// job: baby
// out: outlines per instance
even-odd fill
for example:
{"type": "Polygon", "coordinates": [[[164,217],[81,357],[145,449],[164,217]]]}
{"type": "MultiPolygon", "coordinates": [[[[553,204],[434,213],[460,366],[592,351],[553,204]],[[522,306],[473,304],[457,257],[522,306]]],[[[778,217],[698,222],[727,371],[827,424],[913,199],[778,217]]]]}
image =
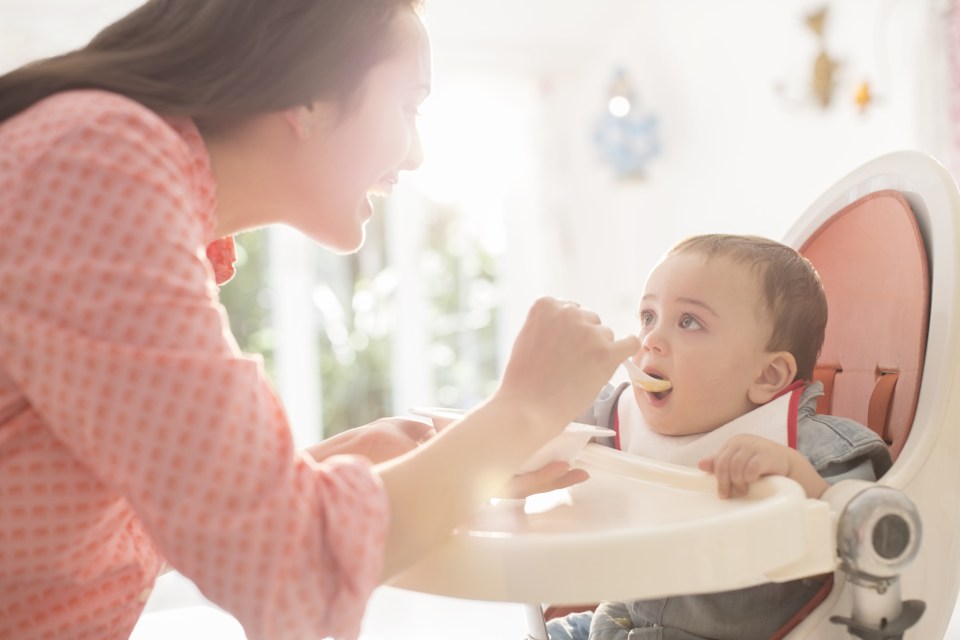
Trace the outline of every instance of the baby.
{"type": "MultiPolygon", "coordinates": [[[[884,442],[866,427],[847,419],[815,414],[816,398],[823,394],[822,385],[810,381],[823,340],[828,311],[821,283],[812,265],[795,250],[771,240],[751,236],[707,235],[688,238],[676,244],[650,273],[640,302],[639,319],[642,347],[632,360],[642,371],[671,383],[669,391],[651,392],[632,384],[632,395],[622,393],[629,383],[604,390],[593,409],[593,422],[616,429],[615,446],[627,452],[700,468],[715,474],[721,499],[745,494],[750,484],[767,475],[783,475],[798,482],[810,498],[819,498],[829,485],[847,477],[875,481],[892,465],[884,442]]],[[[780,584],[767,584],[728,592],[628,602],[604,602],[593,612],[574,613],[548,622],[550,640],[732,639],[770,638],[812,599],[827,578],[823,576],[780,584]]]]}

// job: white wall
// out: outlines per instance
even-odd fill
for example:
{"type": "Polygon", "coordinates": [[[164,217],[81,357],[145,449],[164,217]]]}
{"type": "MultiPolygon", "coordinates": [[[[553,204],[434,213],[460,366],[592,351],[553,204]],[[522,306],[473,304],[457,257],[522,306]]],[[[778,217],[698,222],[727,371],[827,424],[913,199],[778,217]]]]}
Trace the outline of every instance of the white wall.
{"type": "MultiPolygon", "coordinates": [[[[634,308],[647,272],[667,246],[686,235],[711,231],[760,234],[779,239],[806,207],[832,183],[867,160],[896,149],[918,149],[948,162],[946,49],[944,41],[948,0],[783,0],[775,3],[764,0],[599,0],[594,3],[523,1],[516,11],[495,0],[435,0],[426,4],[433,38],[438,96],[445,90],[449,79],[493,74],[512,78],[518,88],[497,98],[525,106],[532,93],[539,101],[538,123],[518,146],[535,145],[539,158],[534,184],[514,183],[513,199],[503,201],[503,214],[508,221],[505,286],[515,302],[508,310],[507,331],[520,325],[525,304],[538,292],[567,297],[594,308],[619,334],[634,330],[634,308]],[[651,163],[645,180],[623,183],[599,162],[591,137],[596,120],[602,113],[614,68],[622,65],[631,74],[643,106],[659,116],[662,155],[651,163]],[[826,3],[829,7],[824,38],[826,49],[840,64],[833,104],[825,111],[815,104],[808,89],[819,44],[803,18],[826,3]],[[862,114],[852,98],[860,81],[868,81],[876,99],[862,114]]],[[[464,185],[465,201],[482,192],[488,176],[481,172],[464,185]]],[[[475,114],[462,114],[462,127],[476,127],[475,114]]],[[[456,165],[460,161],[442,154],[434,161],[456,165]]]]}
{"type": "MultiPolygon", "coordinates": [[[[537,137],[541,162],[533,201],[539,204],[508,242],[508,255],[540,254],[546,262],[538,270],[508,274],[507,286],[522,280],[524,289],[567,297],[596,309],[618,333],[633,331],[635,307],[646,273],[669,244],[688,234],[714,231],[761,234],[779,239],[809,203],[840,177],[876,155],[905,147],[945,156],[946,88],[942,4],[936,0],[848,0],[829,3],[825,41],[828,52],[841,62],[833,105],[825,111],[814,104],[807,89],[818,42],[803,17],[822,2],[746,0],[662,2],[652,0],[622,3],[618,20],[591,25],[593,30],[572,54],[513,66],[495,51],[488,51],[487,65],[503,74],[522,76],[539,91],[541,111],[537,137]],[[622,183],[599,161],[591,138],[595,121],[602,113],[613,69],[623,65],[633,77],[643,106],[658,113],[662,150],[642,182],[622,183]],[[869,80],[876,99],[862,114],[853,99],[858,81],[869,80]]],[[[438,37],[434,45],[440,71],[450,64],[450,51],[467,59],[454,43],[438,37]]],[[[482,66],[482,56],[475,51],[469,65],[482,66]]]]}

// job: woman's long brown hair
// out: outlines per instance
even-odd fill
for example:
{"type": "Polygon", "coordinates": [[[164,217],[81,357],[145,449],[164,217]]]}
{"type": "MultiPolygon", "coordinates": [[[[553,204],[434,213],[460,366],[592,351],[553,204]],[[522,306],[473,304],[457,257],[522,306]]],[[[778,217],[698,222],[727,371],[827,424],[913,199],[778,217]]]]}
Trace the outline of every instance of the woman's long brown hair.
{"type": "Polygon", "coordinates": [[[163,115],[191,116],[201,129],[214,132],[259,114],[281,110],[323,99],[346,103],[355,93],[367,70],[392,51],[390,24],[401,7],[419,8],[419,0],[151,0],[106,28],[81,49],[31,63],[0,76],[0,124],[55,92],[90,87],[122,94],[163,115]]]}

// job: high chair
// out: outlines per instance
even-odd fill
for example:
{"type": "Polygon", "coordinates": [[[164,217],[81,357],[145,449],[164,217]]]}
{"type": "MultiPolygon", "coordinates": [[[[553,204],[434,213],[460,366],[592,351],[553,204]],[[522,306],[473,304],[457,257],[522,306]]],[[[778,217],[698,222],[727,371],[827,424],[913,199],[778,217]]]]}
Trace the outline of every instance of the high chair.
{"type": "Polygon", "coordinates": [[[896,152],[876,158],[843,178],[810,206],[784,238],[810,259],[821,273],[830,308],[827,337],[815,374],[827,391],[817,410],[855,419],[873,428],[888,443],[895,465],[876,483],[840,481],[819,500],[807,499],[797,483],[782,477],[763,478],[742,498],[719,501],[712,475],[631,455],[590,443],[573,463],[590,471],[591,479],[572,488],[485,507],[447,543],[392,581],[393,586],[452,597],[527,603],[529,638],[547,639],[540,603],[567,604],[715,592],[833,572],[834,580],[776,637],[794,640],[858,637],[870,640],[905,637],[925,640],[944,637],[960,584],[960,306],[957,281],[960,250],[960,193],[948,172],[935,160],[917,152],[896,152]]]}

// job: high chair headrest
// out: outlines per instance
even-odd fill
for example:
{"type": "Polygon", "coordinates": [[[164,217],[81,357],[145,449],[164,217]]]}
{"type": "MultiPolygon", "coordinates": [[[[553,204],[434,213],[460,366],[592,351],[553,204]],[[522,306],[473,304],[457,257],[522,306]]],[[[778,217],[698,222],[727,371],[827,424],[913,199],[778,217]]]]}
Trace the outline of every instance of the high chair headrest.
{"type": "Polygon", "coordinates": [[[818,411],[852,419],[867,425],[886,441],[895,460],[903,446],[912,424],[918,396],[926,344],[930,295],[929,267],[923,241],[915,216],[903,195],[891,189],[869,194],[846,206],[826,221],[799,249],[813,264],[820,274],[828,301],[829,315],[825,340],[818,362],[815,377],[824,383],[826,394],[818,403],[818,411]]]}

